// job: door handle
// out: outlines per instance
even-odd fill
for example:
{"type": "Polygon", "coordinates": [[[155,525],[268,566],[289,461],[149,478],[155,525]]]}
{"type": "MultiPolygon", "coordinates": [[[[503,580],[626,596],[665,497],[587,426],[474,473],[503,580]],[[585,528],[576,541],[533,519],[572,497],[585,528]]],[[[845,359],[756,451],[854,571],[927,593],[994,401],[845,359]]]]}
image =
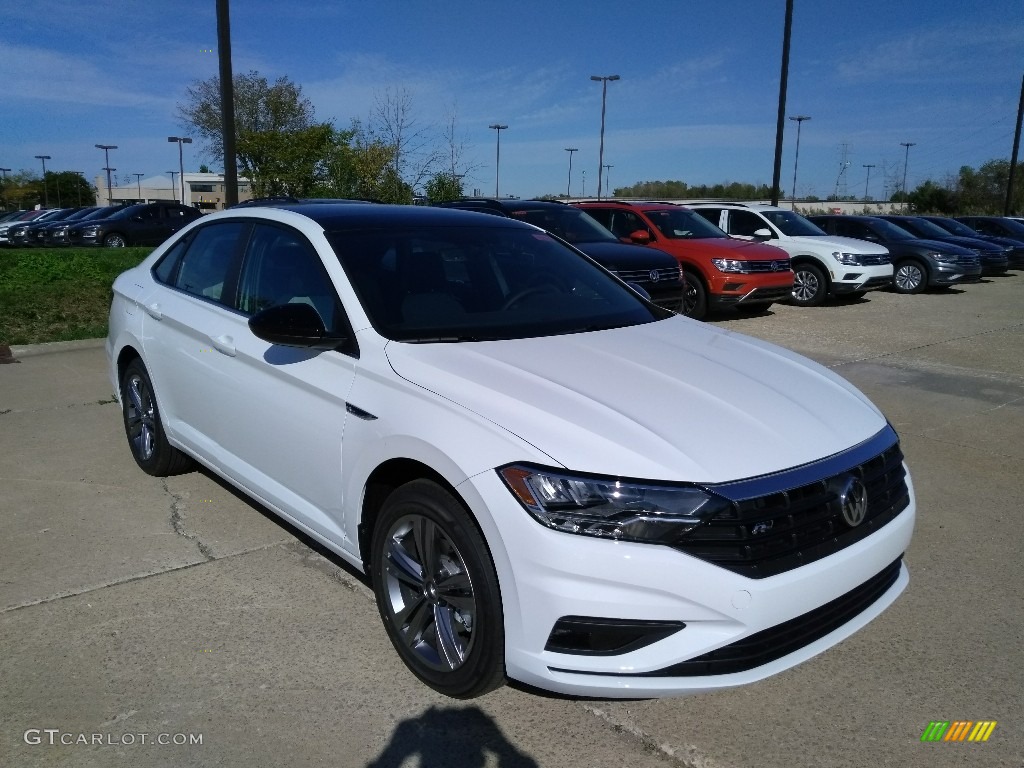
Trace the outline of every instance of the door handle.
{"type": "Polygon", "coordinates": [[[226,335],[222,335],[212,339],[211,338],[212,346],[220,352],[226,355],[234,357],[236,354],[236,349],[233,341],[233,337],[226,335]]]}
{"type": "Polygon", "coordinates": [[[152,317],[157,320],[162,320],[163,315],[159,303],[153,303],[145,306],[145,311],[152,317]]]}

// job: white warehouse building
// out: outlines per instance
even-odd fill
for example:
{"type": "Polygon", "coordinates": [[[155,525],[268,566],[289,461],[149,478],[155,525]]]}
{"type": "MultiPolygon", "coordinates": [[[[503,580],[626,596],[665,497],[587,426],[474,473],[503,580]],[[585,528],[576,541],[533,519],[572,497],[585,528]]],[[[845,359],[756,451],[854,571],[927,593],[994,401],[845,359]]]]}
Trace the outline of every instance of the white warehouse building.
{"type": "MultiPolygon", "coordinates": [[[[106,174],[96,176],[97,205],[122,205],[171,200],[182,202],[182,180],[174,173],[173,182],[170,174],[161,174],[146,178],[140,178],[133,184],[116,185],[116,178],[108,194],[106,174]]],[[[208,213],[225,208],[225,179],[222,173],[185,172],[184,177],[184,203],[208,213]]],[[[251,184],[247,178],[239,177],[237,181],[239,201],[251,199],[251,184]]]]}

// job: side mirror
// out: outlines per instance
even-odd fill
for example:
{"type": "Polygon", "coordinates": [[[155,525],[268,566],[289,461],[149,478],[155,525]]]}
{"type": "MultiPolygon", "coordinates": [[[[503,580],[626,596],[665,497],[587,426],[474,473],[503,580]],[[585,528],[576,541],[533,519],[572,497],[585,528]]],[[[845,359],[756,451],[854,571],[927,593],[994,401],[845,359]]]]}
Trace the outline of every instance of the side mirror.
{"type": "Polygon", "coordinates": [[[651,242],[652,238],[650,233],[645,230],[637,230],[632,232],[631,232],[626,240],[631,243],[645,245],[651,242]]]}
{"type": "Polygon", "coordinates": [[[289,303],[270,307],[254,315],[248,322],[249,328],[256,337],[275,345],[325,350],[335,349],[348,339],[344,336],[334,335],[328,332],[320,315],[311,305],[303,303],[289,303]]]}
{"type": "Polygon", "coordinates": [[[761,228],[754,231],[753,234],[754,239],[760,241],[768,240],[772,238],[772,234],[770,229],[766,228],[761,228]]]}

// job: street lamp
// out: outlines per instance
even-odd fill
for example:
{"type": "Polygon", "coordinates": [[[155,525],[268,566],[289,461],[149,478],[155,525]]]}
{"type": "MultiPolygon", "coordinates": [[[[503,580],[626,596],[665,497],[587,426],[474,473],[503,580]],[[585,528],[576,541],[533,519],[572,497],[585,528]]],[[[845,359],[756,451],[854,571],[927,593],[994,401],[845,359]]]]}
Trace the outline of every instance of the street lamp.
{"type": "Polygon", "coordinates": [[[569,153],[569,163],[568,178],[567,193],[567,197],[571,197],[571,181],[572,161],[572,157],[573,153],[577,152],[579,148],[565,148],[565,151],[569,153]]]}
{"type": "Polygon", "coordinates": [[[112,205],[112,194],[111,189],[112,185],[111,178],[111,172],[117,169],[110,168],[109,157],[109,150],[119,148],[115,145],[108,145],[96,144],[95,147],[104,150],[105,154],[105,163],[106,167],[104,169],[107,173],[107,181],[108,205],[112,205]]]}
{"type": "MultiPolygon", "coordinates": [[[[81,207],[82,205],[81,193],[82,189],[82,183],[76,183],[78,194],[78,206],[81,207]]],[[[84,171],[69,171],[72,173],[77,174],[83,179],[80,179],[84,182],[84,171]]]]}
{"type": "Polygon", "coordinates": [[[603,165],[603,152],[605,125],[607,83],[610,81],[616,81],[620,79],[620,75],[611,75],[609,76],[592,76],[589,78],[593,81],[602,83],[602,104],[599,155],[599,176],[597,198],[600,201],[602,192],[602,186],[601,182],[603,165]]]}
{"type": "Polygon", "coordinates": [[[139,199],[140,202],[145,202],[142,200],[141,187],[141,178],[145,175],[142,173],[132,173],[137,179],[137,184],[139,199]]]}
{"type": "Polygon", "coordinates": [[[188,137],[182,137],[170,136],[167,140],[171,143],[177,143],[179,147],[179,170],[181,178],[181,196],[180,201],[182,205],[185,205],[185,197],[183,165],[183,150],[182,145],[186,143],[191,145],[192,139],[188,137]]]}
{"type": "Polygon", "coordinates": [[[172,200],[176,189],[176,181],[175,177],[178,175],[178,171],[169,170],[165,172],[169,173],[172,177],[172,200]]]}
{"type": "Polygon", "coordinates": [[[13,169],[7,168],[0,168],[0,174],[2,174],[3,182],[3,196],[4,210],[6,210],[7,201],[6,194],[6,173],[11,171],[13,169]]]}
{"type": "Polygon", "coordinates": [[[508,128],[508,125],[496,124],[490,124],[488,128],[496,130],[497,137],[496,150],[496,171],[495,194],[495,198],[499,198],[499,182],[500,160],[500,132],[508,128]]]}
{"type": "Polygon", "coordinates": [[[605,171],[605,176],[606,188],[610,194],[611,193],[610,176],[610,169],[615,166],[606,163],[603,167],[605,171]]]}
{"type": "Polygon", "coordinates": [[[48,190],[45,177],[46,171],[45,161],[52,158],[47,155],[38,155],[34,158],[41,160],[42,164],[44,191],[44,206],[48,208],[48,190]]]}
{"type": "Polygon", "coordinates": [[[797,174],[800,140],[801,129],[803,121],[810,120],[811,116],[801,115],[790,116],[789,119],[797,122],[798,127],[796,145],[796,150],[794,164],[793,185],[792,198],[791,202],[793,210],[795,210],[796,192],[797,174]]]}
{"type": "Polygon", "coordinates": [[[864,164],[863,167],[867,169],[867,175],[865,185],[865,190],[864,201],[867,202],[868,198],[869,184],[871,168],[876,167],[874,164],[864,164]]]}
{"type": "Polygon", "coordinates": [[[905,146],[905,158],[902,187],[903,195],[903,210],[906,210],[907,206],[906,180],[907,176],[907,168],[909,157],[909,148],[917,144],[913,142],[901,142],[901,146],[905,146]]]}

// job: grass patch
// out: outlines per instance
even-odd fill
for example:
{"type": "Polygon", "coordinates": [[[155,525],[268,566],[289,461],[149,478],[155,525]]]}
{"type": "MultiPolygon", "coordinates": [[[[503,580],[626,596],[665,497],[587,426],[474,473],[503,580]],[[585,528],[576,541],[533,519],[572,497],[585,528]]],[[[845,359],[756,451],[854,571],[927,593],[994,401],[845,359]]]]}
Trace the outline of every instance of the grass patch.
{"type": "Polygon", "coordinates": [[[153,249],[149,247],[118,249],[110,248],[0,249],[0,345],[16,345],[104,337],[107,333],[109,307],[112,297],[111,286],[117,275],[141,262],[153,249]]]}

